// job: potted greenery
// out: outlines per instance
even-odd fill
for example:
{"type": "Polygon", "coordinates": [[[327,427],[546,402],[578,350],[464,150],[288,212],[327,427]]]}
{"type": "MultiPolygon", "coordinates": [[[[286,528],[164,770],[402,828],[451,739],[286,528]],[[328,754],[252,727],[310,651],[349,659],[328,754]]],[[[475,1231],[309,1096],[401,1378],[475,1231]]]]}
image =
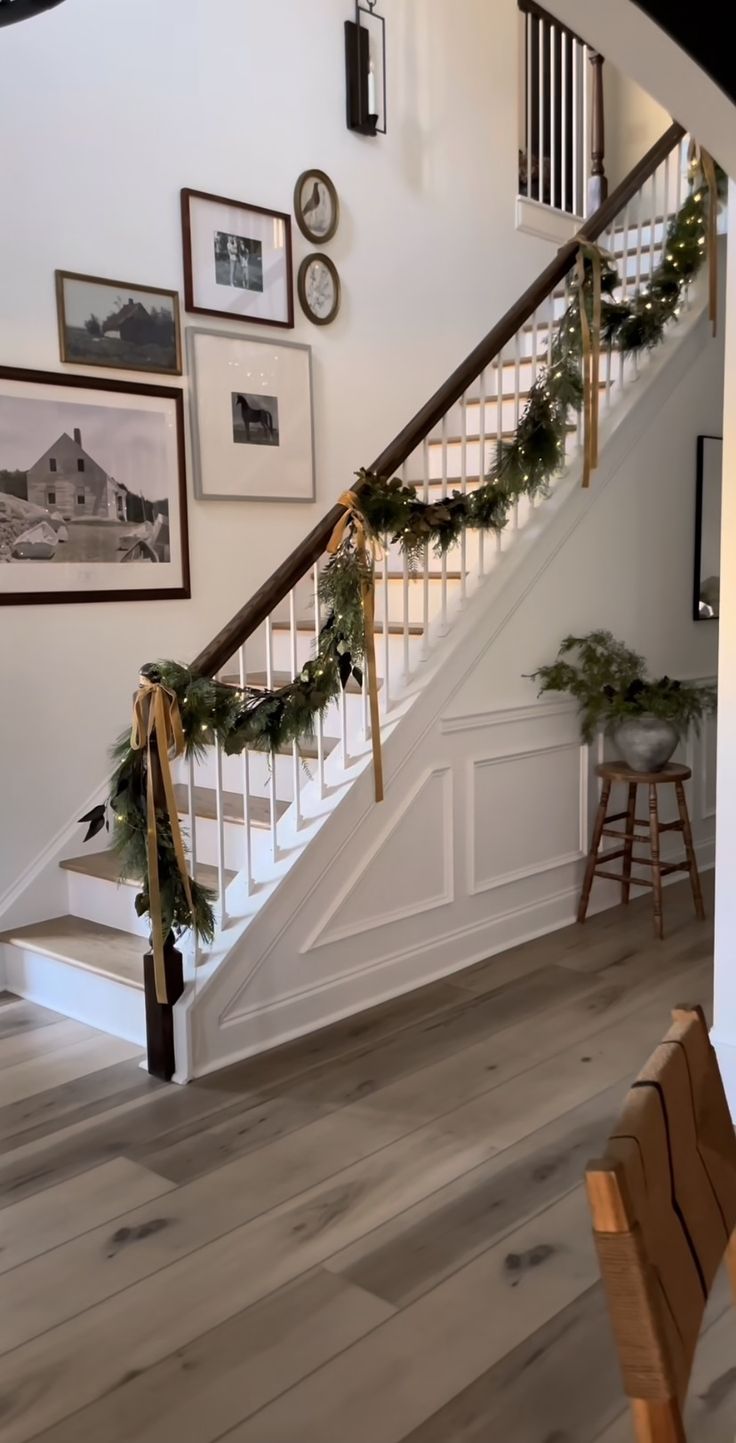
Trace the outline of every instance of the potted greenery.
{"type": "Polygon", "coordinates": [[[565,692],[574,697],[578,703],[583,741],[591,742],[599,725],[612,735],[623,759],[632,770],[646,772],[661,771],[672,755],[678,743],[692,725],[698,730],[703,717],[714,712],[716,705],[716,687],[681,682],[665,676],[658,680],[649,678],[643,658],[615,639],[610,632],[598,630],[581,637],[569,636],[562,641],[555,662],[538,669],[530,678],[539,683],[539,695],[549,692],[565,692]]]}

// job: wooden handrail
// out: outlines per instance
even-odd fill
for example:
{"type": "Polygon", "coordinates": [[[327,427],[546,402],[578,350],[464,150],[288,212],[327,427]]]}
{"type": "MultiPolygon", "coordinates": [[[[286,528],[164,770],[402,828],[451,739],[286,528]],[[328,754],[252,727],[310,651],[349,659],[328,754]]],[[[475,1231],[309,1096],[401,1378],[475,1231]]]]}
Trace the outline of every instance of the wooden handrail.
{"type": "Polygon", "coordinates": [[[534,0],[517,0],[518,8],[522,13],[529,14],[544,21],[569,35],[578,43],[585,46],[588,42],[582,39],[568,24],[549,12],[534,0]]]}
{"type": "MultiPolygon", "coordinates": [[[[390,477],[395,473],[536,310],[569,273],[578,252],[577,238],[566,242],[532,284],[368,468],[375,475],[390,477]]],[[[264,621],[322,555],[344,508],[336,504],[194,660],[192,670],[199,675],[214,676],[264,621]]],[[[597,240],[686,133],[683,127],[673,122],[580,230],[579,235],[589,241],[597,240]]]]}

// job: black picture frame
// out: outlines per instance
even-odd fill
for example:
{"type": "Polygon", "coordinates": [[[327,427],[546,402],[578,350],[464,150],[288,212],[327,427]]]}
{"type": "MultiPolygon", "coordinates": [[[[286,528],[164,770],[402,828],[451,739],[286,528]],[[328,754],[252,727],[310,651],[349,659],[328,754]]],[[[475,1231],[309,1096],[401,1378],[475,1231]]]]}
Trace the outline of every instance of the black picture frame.
{"type": "Polygon", "coordinates": [[[701,610],[701,597],[703,581],[702,553],[703,541],[703,519],[706,477],[706,443],[711,442],[722,444],[722,436],[702,434],[697,436],[696,459],[696,490],[695,513],[692,614],[695,621],[718,621],[718,615],[705,616],[701,610]]]}
{"type": "MultiPolygon", "coordinates": [[[[146,587],[111,589],[80,588],[60,591],[0,592],[0,605],[35,605],[187,599],[191,596],[186,467],[185,462],[184,411],[182,388],[85,375],[40,371],[14,367],[0,367],[0,381],[11,381],[32,386],[44,385],[57,387],[63,390],[79,390],[156,398],[172,402],[175,421],[176,461],[175,487],[178,501],[181,581],[175,586],[156,588],[146,587]]],[[[126,519],[125,525],[134,524],[126,519]]]]}
{"type": "Polygon", "coordinates": [[[190,314],[211,315],[231,321],[290,329],[294,326],[293,270],[291,224],[291,215],[268,208],[190,188],[182,188],[181,193],[181,215],[183,252],[185,309],[190,314]],[[231,309],[227,310],[199,304],[197,298],[197,284],[194,272],[191,207],[196,202],[236,209],[283,223],[285,240],[284,251],[285,261],[284,316],[277,319],[256,316],[231,309]]]}
{"type": "Polygon", "coordinates": [[[63,363],[163,375],[182,376],[182,348],[179,297],[175,290],[57,269],[56,274],[56,287],[60,356],[63,363]],[[144,360],[136,361],[134,351],[128,360],[121,356],[111,358],[95,357],[91,346],[89,353],[82,356],[72,354],[66,307],[66,287],[69,282],[84,285],[103,287],[110,290],[138,296],[149,296],[154,300],[163,298],[170,302],[174,329],[172,365],[156,365],[144,360]]]}

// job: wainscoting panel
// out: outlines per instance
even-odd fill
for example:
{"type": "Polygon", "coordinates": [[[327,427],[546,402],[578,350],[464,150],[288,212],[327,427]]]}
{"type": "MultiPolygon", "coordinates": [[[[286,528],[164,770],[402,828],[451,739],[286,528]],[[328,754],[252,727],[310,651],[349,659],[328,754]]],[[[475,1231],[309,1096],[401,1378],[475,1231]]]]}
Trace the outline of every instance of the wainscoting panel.
{"type": "Polygon", "coordinates": [[[404,801],[367,853],[361,857],[348,882],[340,891],[319,927],[306,941],[302,950],[307,952],[442,906],[453,900],[453,862],[452,771],[446,767],[426,772],[404,801]]]}
{"type": "Polygon", "coordinates": [[[583,767],[579,743],[568,742],[524,752],[474,760],[469,763],[468,786],[469,857],[468,893],[474,894],[494,889],[578,861],[585,853],[587,824],[587,767],[583,767]]]}

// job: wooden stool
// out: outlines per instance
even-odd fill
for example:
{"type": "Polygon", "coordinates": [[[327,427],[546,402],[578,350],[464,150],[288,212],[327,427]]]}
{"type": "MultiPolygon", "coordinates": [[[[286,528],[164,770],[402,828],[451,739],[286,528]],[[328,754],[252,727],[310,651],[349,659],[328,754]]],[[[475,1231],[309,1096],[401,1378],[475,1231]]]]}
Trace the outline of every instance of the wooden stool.
{"type": "Polygon", "coordinates": [[[651,887],[653,891],[655,930],[659,938],[663,938],[662,878],[678,871],[689,872],[696,915],[701,922],[706,918],[693,843],[684,784],[692,775],[689,767],[671,763],[659,772],[643,773],[630,770],[623,761],[600,764],[595,771],[603,782],[585,874],[578,912],[578,922],[583,923],[586,918],[594,877],[621,882],[623,904],[629,904],[631,885],[651,887]],[[681,831],[687,860],[678,862],[661,862],[660,857],[660,834],[669,831],[681,831]],[[659,820],[657,788],[666,784],[674,784],[680,820],[664,823],[659,820]],[[608,815],[607,810],[613,782],[627,783],[628,787],[627,811],[608,815]],[[635,817],[638,785],[649,785],[649,814],[647,820],[635,817]],[[603,836],[623,841],[622,847],[599,855],[599,849],[603,836]],[[631,879],[632,863],[651,867],[651,877],[631,879]],[[651,850],[648,856],[635,856],[633,849],[636,842],[644,842],[648,833],[651,850]],[[623,859],[621,874],[607,870],[607,864],[619,858],[623,859]],[[607,824],[624,820],[624,831],[613,829],[607,824]],[[646,829],[637,833],[636,827],[646,829]]]}

